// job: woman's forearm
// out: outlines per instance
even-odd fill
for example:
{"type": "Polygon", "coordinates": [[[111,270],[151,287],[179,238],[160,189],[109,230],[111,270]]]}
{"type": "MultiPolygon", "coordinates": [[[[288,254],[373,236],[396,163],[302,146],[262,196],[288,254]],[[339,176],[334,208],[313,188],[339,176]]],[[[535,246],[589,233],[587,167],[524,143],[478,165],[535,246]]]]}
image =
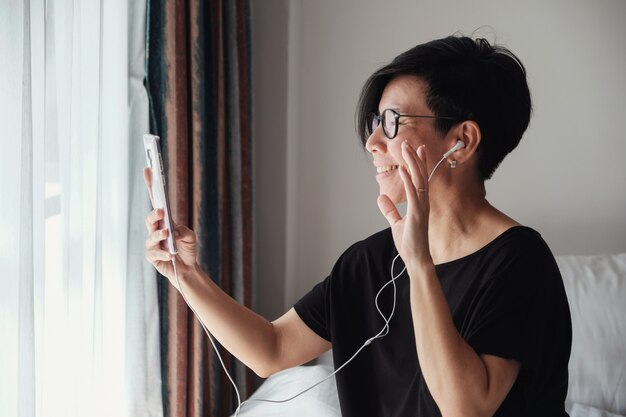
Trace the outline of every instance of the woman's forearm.
{"type": "Polygon", "coordinates": [[[178,278],[185,296],[209,331],[226,349],[261,377],[266,377],[273,372],[276,366],[277,356],[277,337],[274,326],[271,322],[237,302],[217,286],[200,268],[196,267],[178,278]]]}
{"type": "Polygon", "coordinates": [[[443,416],[492,416],[510,389],[514,380],[504,382],[510,386],[490,387],[490,372],[484,361],[460,335],[454,324],[448,304],[432,264],[408,268],[410,279],[410,298],[417,352],[421,368],[429,389],[443,416]]]}

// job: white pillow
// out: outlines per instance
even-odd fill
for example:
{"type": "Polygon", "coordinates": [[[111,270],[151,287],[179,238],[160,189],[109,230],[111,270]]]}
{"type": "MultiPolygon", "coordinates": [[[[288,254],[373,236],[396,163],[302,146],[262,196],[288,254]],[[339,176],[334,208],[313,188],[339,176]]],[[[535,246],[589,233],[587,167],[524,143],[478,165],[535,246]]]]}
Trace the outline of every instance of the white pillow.
{"type": "Polygon", "coordinates": [[[584,256],[561,256],[556,258],[562,274],[569,302],[572,319],[573,335],[572,350],[569,366],[569,389],[567,401],[571,404],[578,403],[626,416],[626,254],[614,255],[584,256]]]}
{"type": "Polygon", "coordinates": [[[323,379],[333,372],[332,366],[324,365],[317,365],[313,366],[301,366],[285,370],[269,377],[241,408],[238,417],[341,417],[334,376],[330,378],[318,386],[288,402],[282,403],[273,403],[250,401],[254,399],[282,400],[293,396],[323,379]]]}
{"type": "Polygon", "coordinates": [[[575,403],[569,411],[570,417],[624,417],[619,415],[611,413],[607,411],[587,406],[581,404],[575,403]]]}

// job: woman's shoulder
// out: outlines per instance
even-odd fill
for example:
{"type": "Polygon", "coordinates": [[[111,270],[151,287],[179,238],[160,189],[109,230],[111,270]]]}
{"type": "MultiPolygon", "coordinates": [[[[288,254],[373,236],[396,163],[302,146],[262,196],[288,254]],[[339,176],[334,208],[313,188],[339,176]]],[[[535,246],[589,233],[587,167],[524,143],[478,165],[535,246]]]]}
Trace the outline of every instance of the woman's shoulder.
{"type": "Polygon", "coordinates": [[[364,248],[377,250],[378,249],[395,249],[393,238],[390,227],[389,227],[374,233],[362,240],[364,248]]]}
{"type": "Polygon", "coordinates": [[[553,258],[552,252],[540,233],[536,230],[528,226],[521,225],[517,225],[507,229],[487,245],[486,249],[495,253],[500,253],[509,256],[540,256],[549,258],[553,258]]]}
{"type": "Polygon", "coordinates": [[[543,240],[540,233],[536,230],[528,226],[517,224],[506,229],[495,238],[491,243],[495,246],[522,245],[533,245],[542,244],[543,240]]]}
{"type": "Polygon", "coordinates": [[[495,238],[477,251],[461,258],[445,263],[437,265],[438,272],[445,274],[465,274],[469,271],[477,271],[483,276],[491,277],[495,279],[512,279],[515,275],[527,282],[545,279],[546,276],[552,276],[560,279],[560,274],[553,254],[539,232],[529,226],[516,225],[505,230],[495,238]]]}
{"type": "Polygon", "coordinates": [[[391,232],[391,228],[386,228],[355,242],[345,249],[338,259],[335,267],[350,265],[367,265],[372,266],[372,263],[384,262],[392,259],[397,253],[391,232]]]}
{"type": "Polygon", "coordinates": [[[395,249],[390,226],[388,228],[378,231],[364,238],[353,243],[344,251],[343,255],[352,255],[358,253],[369,252],[376,251],[374,252],[386,251],[395,249]]]}
{"type": "Polygon", "coordinates": [[[494,238],[482,247],[469,255],[459,259],[456,261],[470,260],[474,258],[490,258],[494,256],[513,257],[527,255],[531,253],[538,253],[551,254],[550,249],[539,232],[530,227],[522,225],[514,225],[504,230],[494,238]]]}

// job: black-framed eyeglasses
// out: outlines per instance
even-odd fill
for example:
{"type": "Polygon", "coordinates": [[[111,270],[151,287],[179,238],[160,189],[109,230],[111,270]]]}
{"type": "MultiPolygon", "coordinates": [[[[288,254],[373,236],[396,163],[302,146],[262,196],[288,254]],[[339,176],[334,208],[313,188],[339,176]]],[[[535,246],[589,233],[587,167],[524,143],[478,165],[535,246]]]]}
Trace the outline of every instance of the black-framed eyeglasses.
{"type": "Polygon", "coordinates": [[[378,126],[382,124],[384,134],[389,139],[395,138],[398,132],[399,120],[402,117],[437,119],[441,119],[456,120],[456,117],[444,116],[436,116],[416,115],[400,114],[393,109],[384,109],[379,116],[374,113],[370,113],[367,122],[370,136],[375,131],[378,126]]]}

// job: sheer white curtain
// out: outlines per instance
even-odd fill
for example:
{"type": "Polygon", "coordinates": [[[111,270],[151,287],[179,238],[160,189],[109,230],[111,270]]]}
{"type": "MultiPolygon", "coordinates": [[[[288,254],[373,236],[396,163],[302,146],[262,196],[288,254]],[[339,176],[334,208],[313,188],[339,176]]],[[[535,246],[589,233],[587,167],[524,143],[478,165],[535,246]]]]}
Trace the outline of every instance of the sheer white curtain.
{"type": "Polygon", "coordinates": [[[144,164],[141,135],[148,131],[148,103],[142,83],[144,71],[145,1],[125,0],[56,1],[52,0],[5,0],[0,3],[0,125],[2,129],[0,153],[0,364],[0,416],[162,416],[155,272],[143,259],[144,216],[150,209],[140,172],[144,164]]]}

